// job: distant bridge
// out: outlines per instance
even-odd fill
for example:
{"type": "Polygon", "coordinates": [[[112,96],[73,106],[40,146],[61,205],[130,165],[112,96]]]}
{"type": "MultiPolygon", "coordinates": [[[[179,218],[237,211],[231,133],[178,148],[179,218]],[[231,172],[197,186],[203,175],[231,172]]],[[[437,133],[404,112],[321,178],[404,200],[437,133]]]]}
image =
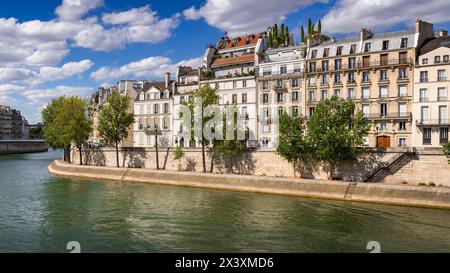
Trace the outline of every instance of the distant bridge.
{"type": "Polygon", "coordinates": [[[48,147],[46,143],[42,140],[0,140],[0,155],[5,154],[14,154],[33,153],[44,152],[48,151],[48,147]]]}

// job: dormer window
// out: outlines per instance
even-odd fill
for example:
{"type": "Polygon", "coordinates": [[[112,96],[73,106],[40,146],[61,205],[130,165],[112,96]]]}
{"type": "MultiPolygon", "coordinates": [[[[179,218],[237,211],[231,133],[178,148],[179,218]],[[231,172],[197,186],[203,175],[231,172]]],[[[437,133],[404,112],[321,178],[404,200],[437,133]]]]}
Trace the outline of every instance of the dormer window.
{"type": "Polygon", "coordinates": [[[408,38],[402,38],[401,41],[401,48],[407,48],[408,46],[408,38]]]}
{"type": "Polygon", "coordinates": [[[352,44],[354,45],[351,45],[350,50],[350,54],[355,54],[356,52],[356,44],[352,44]]]}
{"type": "Polygon", "coordinates": [[[382,50],[388,50],[389,48],[389,40],[385,40],[384,42],[383,40],[382,50]]]}
{"type": "Polygon", "coordinates": [[[233,42],[232,47],[235,47],[238,43],[240,39],[238,38],[234,39],[233,42]]]}
{"type": "Polygon", "coordinates": [[[435,56],[435,58],[434,62],[436,63],[440,63],[441,61],[441,60],[440,56],[435,56]]]}
{"type": "Polygon", "coordinates": [[[329,48],[325,48],[323,52],[323,56],[324,58],[329,56],[329,53],[330,49],[329,48]]]}
{"type": "Polygon", "coordinates": [[[338,47],[337,48],[336,55],[338,56],[342,55],[343,48],[344,47],[340,46],[338,47]]]}
{"type": "Polygon", "coordinates": [[[371,47],[371,43],[365,43],[364,48],[364,52],[370,52],[371,47]]]}
{"type": "Polygon", "coordinates": [[[317,52],[317,50],[312,50],[311,54],[311,58],[316,58],[317,52]]]}

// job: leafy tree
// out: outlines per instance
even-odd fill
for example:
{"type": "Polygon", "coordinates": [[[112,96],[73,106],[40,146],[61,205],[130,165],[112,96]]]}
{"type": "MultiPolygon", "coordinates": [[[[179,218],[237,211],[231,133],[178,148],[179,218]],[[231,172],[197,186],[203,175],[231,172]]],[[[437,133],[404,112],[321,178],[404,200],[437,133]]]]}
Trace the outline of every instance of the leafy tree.
{"type": "Polygon", "coordinates": [[[102,109],[100,113],[99,124],[99,133],[103,143],[110,145],[114,145],[116,150],[116,159],[117,167],[119,167],[119,148],[118,150],[119,143],[123,141],[128,135],[130,126],[135,122],[134,114],[129,112],[130,104],[129,105],[130,100],[129,96],[121,96],[118,91],[113,91],[108,98],[107,103],[102,109]]]}
{"type": "Polygon", "coordinates": [[[318,31],[317,29],[318,33],[320,33],[322,32],[322,26],[321,21],[319,18],[318,25],[318,31]]]}
{"type": "Polygon", "coordinates": [[[311,35],[313,32],[312,20],[309,18],[308,21],[308,35],[311,35]]]}
{"type": "Polygon", "coordinates": [[[268,34],[268,38],[269,46],[273,48],[276,48],[280,46],[288,46],[293,44],[293,41],[290,33],[289,32],[289,27],[282,24],[279,29],[277,24],[273,24],[275,25],[269,29],[268,34]]]}
{"type": "MultiPolygon", "coordinates": [[[[443,145],[443,151],[449,158],[450,156],[450,142],[446,143],[448,144],[443,145]]],[[[450,165],[450,161],[449,159],[449,163],[450,165]]]]}
{"type": "Polygon", "coordinates": [[[181,147],[177,147],[173,153],[173,159],[177,161],[178,161],[179,169],[180,171],[181,169],[181,160],[185,155],[185,154],[181,147]]]}
{"type": "MultiPolygon", "coordinates": [[[[202,128],[201,132],[198,132],[202,135],[199,140],[202,147],[202,162],[203,172],[205,173],[207,172],[206,165],[206,147],[209,143],[204,134],[203,128],[207,122],[215,117],[205,117],[203,114],[206,108],[211,105],[217,105],[219,102],[219,97],[217,89],[213,89],[208,85],[202,85],[198,90],[194,92],[193,98],[183,104],[190,109],[191,117],[191,140],[195,140],[195,118],[198,114],[202,116],[201,124],[202,128]],[[201,105],[201,113],[195,113],[194,108],[195,98],[200,99],[202,104],[201,105]]],[[[180,112],[180,118],[183,118],[184,113],[180,112]]]]}
{"type": "Polygon", "coordinates": [[[305,31],[303,26],[301,26],[301,41],[302,43],[306,42],[305,35],[305,31]]]}
{"type": "Polygon", "coordinates": [[[302,119],[299,115],[290,116],[286,113],[284,113],[280,116],[279,123],[279,142],[277,148],[277,154],[285,159],[293,165],[294,173],[295,177],[297,168],[301,162],[307,158],[308,154],[308,144],[306,140],[305,131],[305,127],[302,119]]]}
{"type": "Polygon", "coordinates": [[[44,131],[43,136],[47,144],[54,149],[64,149],[64,160],[70,163],[70,146],[72,141],[80,151],[80,164],[82,164],[81,150],[84,142],[88,139],[91,128],[91,122],[86,112],[87,106],[86,101],[78,97],[65,97],[63,96],[53,100],[43,111],[42,115],[44,123],[44,131]]]}
{"type": "Polygon", "coordinates": [[[349,161],[356,160],[362,151],[356,147],[361,146],[369,131],[369,125],[367,119],[360,110],[354,116],[355,105],[352,101],[340,99],[336,97],[331,98],[318,104],[315,111],[310,120],[308,126],[308,141],[309,141],[313,158],[325,162],[328,166],[329,179],[333,179],[336,166],[340,161],[349,161]]]}
{"type": "Polygon", "coordinates": [[[43,127],[37,126],[39,127],[35,127],[31,128],[30,127],[29,134],[30,139],[43,139],[43,127]]]}

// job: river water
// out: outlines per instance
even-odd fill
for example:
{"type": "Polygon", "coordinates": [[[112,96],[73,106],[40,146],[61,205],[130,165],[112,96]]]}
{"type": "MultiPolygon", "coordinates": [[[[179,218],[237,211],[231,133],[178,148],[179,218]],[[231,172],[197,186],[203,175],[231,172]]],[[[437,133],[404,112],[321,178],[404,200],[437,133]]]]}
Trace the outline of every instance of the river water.
{"type": "Polygon", "coordinates": [[[368,241],[380,242],[382,252],[450,252],[450,211],[441,210],[321,200],[269,195],[126,183],[72,180],[53,177],[47,172],[47,166],[61,155],[58,151],[39,154],[0,156],[0,252],[66,252],[67,242],[76,241],[80,243],[82,252],[289,252],[370,252],[366,248],[368,241]]]}

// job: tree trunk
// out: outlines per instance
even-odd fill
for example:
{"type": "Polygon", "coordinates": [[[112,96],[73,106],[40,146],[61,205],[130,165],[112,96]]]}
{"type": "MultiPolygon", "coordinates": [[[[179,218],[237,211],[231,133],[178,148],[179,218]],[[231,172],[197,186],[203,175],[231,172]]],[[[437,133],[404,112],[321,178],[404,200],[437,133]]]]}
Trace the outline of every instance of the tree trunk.
{"type": "Polygon", "coordinates": [[[213,173],[214,171],[214,157],[211,152],[211,158],[210,169],[210,173],[213,173]]]}
{"type": "Polygon", "coordinates": [[[293,165],[294,177],[295,179],[297,177],[296,173],[297,175],[296,170],[296,163],[294,161],[293,165]]]}
{"type": "Polygon", "coordinates": [[[203,169],[203,173],[206,173],[207,172],[206,167],[206,161],[205,150],[205,146],[203,142],[202,143],[202,161],[203,169]]]}
{"type": "Polygon", "coordinates": [[[80,165],[82,166],[83,165],[82,150],[82,146],[81,146],[77,149],[79,149],[80,165]]]}
{"type": "Polygon", "coordinates": [[[335,166],[334,162],[333,164],[330,164],[329,179],[329,180],[333,180],[334,176],[335,166]]]}
{"type": "Polygon", "coordinates": [[[70,153],[71,153],[70,145],[67,145],[65,149],[66,159],[66,163],[67,161],[70,165],[71,161],[71,157],[70,153]]]}
{"type": "Polygon", "coordinates": [[[118,147],[118,143],[117,141],[115,146],[116,148],[116,160],[117,168],[121,167],[119,165],[119,154],[118,147]]]}

